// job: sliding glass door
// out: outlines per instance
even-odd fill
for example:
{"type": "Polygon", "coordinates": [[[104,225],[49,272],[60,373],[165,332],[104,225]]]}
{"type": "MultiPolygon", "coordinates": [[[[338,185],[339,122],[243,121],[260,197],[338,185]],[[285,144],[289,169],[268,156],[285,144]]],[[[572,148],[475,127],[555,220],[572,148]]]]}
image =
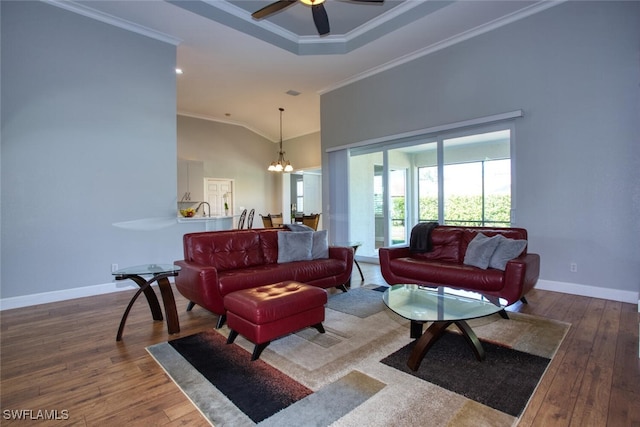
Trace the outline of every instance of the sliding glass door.
{"type": "Polygon", "coordinates": [[[379,146],[354,149],[350,150],[349,171],[349,240],[363,242],[357,254],[364,258],[378,259],[377,250],[385,246],[405,246],[409,244],[410,231],[417,222],[435,221],[449,225],[474,225],[509,226],[511,209],[511,129],[509,123],[470,131],[443,134],[409,141],[396,141],[379,146]]]}
{"type": "Polygon", "coordinates": [[[408,218],[407,211],[407,205],[409,201],[407,193],[407,176],[409,168],[394,169],[389,170],[389,208],[386,229],[390,231],[389,241],[391,245],[405,244],[408,242],[407,235],[407,222],[408,218]]]}
{"type": "Polygon", "coordinates": [[[385,213],[383,170],[383,152],[378,150],[373,152],[362,152],[356,155],[352,155],[349,160],[349,236],[348,240],[361,242],[362,246],[358,250],[358,255],[369,257],[377,257],[377,249],[385,245],[384,211],[385,213]]]}
{"type": "Polygon", "coordinates": [[[435,142],[416,144],[414,143],[399,147],[385,147],[373,150],[352,150],[350,158],[349,175],[349,220],[350,240],[362,242],[362,246],[358,250],[358,256],[377,258],[377,249],[386,246],[408,246],[411,228],[417,221],[419,208],[417,178],[418,174],[417,163],[429,158],[435,158],[436,148],[435,142]]]}

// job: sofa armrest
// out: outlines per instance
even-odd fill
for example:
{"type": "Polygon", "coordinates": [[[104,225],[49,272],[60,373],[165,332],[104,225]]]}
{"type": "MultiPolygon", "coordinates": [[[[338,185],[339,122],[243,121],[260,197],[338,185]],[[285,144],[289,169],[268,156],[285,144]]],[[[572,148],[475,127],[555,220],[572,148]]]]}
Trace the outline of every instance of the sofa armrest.
{"type": "MultiPolygon", "coordinates": [[[[354,262],[354,251],[352,247],[347,247],[329,246],[329,258],[337,260],[344,264],[344,271],[332,278],[333,286],[337,286],[349,284],[351,279],[352,270],[354,262]]],[[[326,288],[326,285],[320,285],[326,288]]]]}
{"type": "Polygon", "coordinates": [[[180,260],[173,264],[180,266],[181,270],[175,280],[177,290],[186,298],[190,301],[207,309],[217,314],[224,314],[223,296],[219,293],[218,274],[216,267],[180,260]]]}
{"type": "Polygon", "coordinates": [[[529,253],[507,262],[505,270],[505,285],[502,297],[507,299],[510,304],[515,303],[534,287],[539,277],[540,265],[540,258],[539,254],[529,253]]]}
{"type": "Polygon", "coordinates": [[[399,258],[409,257],[411,254],[409,247],[384,247],[379,249],[378,251],[381,273],[386,282],[390,284],[400,283],[403,281],[391,271],[390,265],[392,260],[399,258]]]}
{"type": "Polygon", "coordinates": [[[329,246],[329,258],[344,261],[349,265],[353,263],[354,252],[352,247],[347,247],[329,246]]]}
{"type": "Polygon", "coordinates": [[[378,250],[380,262],[383,263],[383,258],[386,263],[393,259],[407,257],[411,256],[411,252],[409,247],[383,247],[378,250]]]}

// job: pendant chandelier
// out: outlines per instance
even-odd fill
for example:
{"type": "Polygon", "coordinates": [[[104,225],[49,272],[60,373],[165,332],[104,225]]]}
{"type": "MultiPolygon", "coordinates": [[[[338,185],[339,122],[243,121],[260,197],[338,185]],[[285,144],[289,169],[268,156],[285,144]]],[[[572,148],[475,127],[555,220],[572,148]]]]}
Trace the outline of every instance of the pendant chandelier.
{"type": "Polygon", "coordinates": [[[277,161],[272,162],[268,168],[268,171],[283,172],[292,172],[293,168],[289,161],[286,161],[284,157],[285,152],[283,151],[282,144],[283,143],[282,136],[282,114],[284,110],[283,108],[279,108],[280,114],[280,131],[279,152],[277,161]]]}

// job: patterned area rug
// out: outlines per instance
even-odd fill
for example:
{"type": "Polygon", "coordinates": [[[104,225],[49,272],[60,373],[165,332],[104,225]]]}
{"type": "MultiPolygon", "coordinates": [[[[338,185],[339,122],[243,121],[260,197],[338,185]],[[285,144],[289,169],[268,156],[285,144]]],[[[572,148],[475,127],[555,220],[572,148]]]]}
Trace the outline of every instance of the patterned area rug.
{"type": "MultiPolygon", "coordinates": [[[[364,318],[368,317],[387,308],[382,300],[382,293],[379,287],[375,287],[371,289],[367,287],[360,287],[352,289],[347,292],[342,292],[331,295],[328,300],[327,307],[334,310],[364,318]]],[[[381,288],[382,291],[387,288],[381,288]]]]}
{"type": "Polygon", "coordinates": [[[549,363],[550,359],[515,350],[488,342],[481,342],[487,358],[479,364],[463,337],[455,333],[446,333],[433,346],[417,371],[412,371],[406,363],[416,342],[411,343],[381,361],[386,364],[404,372],[463,395],[473,400],[514,416],[520,416],[549,363]]]}
{"type": "MultiPolygon", "coordinates": [[[[511,410],[497,409],[465,390],[451,390],[449,386],[405,372],[399,351],[411,344],[408,322],[386,309],[362,318],[361,312],[350,314],[327,307],[325,323],[326,334],[309,329],[276,340],[265,349],[258,361],[249,362],[254,345],[239,336],[231,346],[224,343],[229,331],[226,327],[175,340],[191,340],[195,347],[188,352],[175,349],[181,345],[164,343],[149,347],[150,353],[207,419],[214,425],[343,426],[405,426],[426,425],[453,426],[476,425],[511,426],[519,419],[511,410]],[[232,385],[247,384],[244,378],[234,381],[234,376],[247,375],[260,381],[251,380],[250,387],[258,389],[259,398],[236,397],[215,379],[208,379],[189,360],[189,354],[204,354],[203,360],[214,371],[227,369],[211,358],[214,352],[228,364],[231,358],[240,370],[227,381],[232,385]],[[286,402],[277,406],[282,397],[273,397],[265,391],[275,384],[282,384],[286,402]],[[246,407],[247,402],[255,406],[269,406],[268,412],[255,417],[246,407]],[[398,361],[397,366],[380,361],[395,354],[398,361]],[[248,374],[252,369],[260,374],[248,374]],[[215,343],[203,345],[196,342],[215,343]]],[[[569,324],[511,312],[509,321],[497,315],[470,321],[471,327],[486,344],[487,359],[492,357],[487,347],[493,344],[548,360],[552,358],[569,328],[569,324]]],[[[466,359],[475,367],[486,362],[477,362],[469,348],[451,352],[451,357],[466,359]]],[[[496,380],[489,373],[474,380],[495,386],[496,380]]],[[[526,380],[537,386],[545,369],[526,380]]],[[[465,373],[462,360],[449,360],[452,365],[465,373]]],[[[419,370],[430,368],[429,352],[419,370]]],[[[439,369],[431,369],[431,373],[438,376],[439,369]]],[[[441,376],[451,376],[445,371],[441,376]]],[[[509,385],[500,385],[507,390],[509,385]]]]}

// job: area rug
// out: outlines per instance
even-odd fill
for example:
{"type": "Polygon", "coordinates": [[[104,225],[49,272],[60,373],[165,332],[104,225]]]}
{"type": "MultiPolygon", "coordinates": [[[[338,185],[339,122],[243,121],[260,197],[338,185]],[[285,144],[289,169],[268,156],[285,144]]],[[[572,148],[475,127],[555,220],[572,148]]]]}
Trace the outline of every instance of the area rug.
{"type": "Polygon", "coordinates": [[[365,287],[360,287],[351,289],[347,292],[342,292],[330,295],[327,304],[328,308],[363,318],[370,316],[387,308],[382,300],[382,294],[374,284],[373,288],[365,287]]]}
{"type": "Polygon", "coordinates": [[[431,348],[417,371],[413,371],[406,365],[415,343],[414,341],[381,361],[387,365],[465,396],[473,400],[514,416],[520,416],[547,367],[551,359],[515,350],[481,340],[486,357],[480,364],[469,346],[461,335],[453,333],[445,333],[431,348]]]}
{"type": "MultiPolygon", "coordinates": [[[[401,364],[391,366],[381,361],[410,345],[409,322],[386,309],[364,318],[327,308],[325,322],[326,334],[320,334],[314,329],[304,334],[292,334],[272,342],[264,351],[258,361],[249,362],[254,345],[239,336],[231,346],[224,343],[229,331],[226,327],[175,340],[209,343],[205,345],[194,344],[190,351],[176,350],[177,344],[162,343],[148,348],[150,353],[212,425],[249,426],[253,425],[304,426],[408,426],[423,425],[454,426],[477,425],[510,426],[517,422],[518,416],[477,400],[465,390],[454,391],[431,380],[404,371],[401,364]],[[250,387],[258,389],[259,398],[246,399],[252,405],[270,407],[266,413],[255,417],[237,397],[232,397],[216,379],[209,380],[187,360],[195,354],[214,355],[225,362],[210,361],[213,370],[226,370],[231,358],[240,369],[234,376],[247,375],[251,380],[250,387]],[[284,397],[264,391],[277,384],[283,384],[284,397]],[[314,342],[318,335],[327,335],[332,345],[326,346],[314,342]],[[286,399],[279,407],[272,402],[286,399]]],[[[569,328],[569,324],[511,312],[509,321],[497,315],[470,321],[471,326],[484,343],[488,358],[492,357],[488,347],[493,344],[548,359],[552,358],[569,328]]],[[[452,353],[451,365],[459,367],[465,377],[463,358],[480,365],[469,348],[452,353]]],[[[482,381],[489,386],[509,388],[509,385],[498,385],[493,377],[482,377],[473,381],[482,381]]],[[[432,354],[428,353],[420,369],[429,368],[432,354]]],[[[534,382],[538,384],[543,373],[538,372],[534,382]]],[[[246,383],[245,377],[238,378],[237,384],[246,383]]]]}

